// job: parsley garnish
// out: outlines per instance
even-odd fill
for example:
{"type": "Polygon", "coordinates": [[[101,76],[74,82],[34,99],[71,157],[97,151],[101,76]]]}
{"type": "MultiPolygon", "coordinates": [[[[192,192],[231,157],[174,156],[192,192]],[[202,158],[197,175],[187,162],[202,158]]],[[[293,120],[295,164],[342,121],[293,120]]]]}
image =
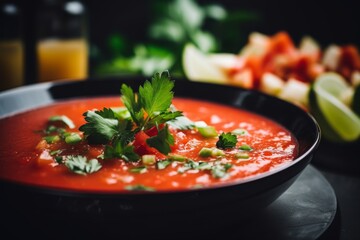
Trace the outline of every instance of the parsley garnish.
{"type": "Polygon", "coordinates": [[[182,115],[181,111],[172,111],[170,107],[172,102],[174,82],[170,80],[169,72],[155,73],[151,81],[145,81],[144,85],[139,87],[138,94],[135,93],[132,88],[125,84],[121,85],[121,99],[127,110],[121,109],[122,115],[114,109],[105,108],[101,111],[89,111],[83,114],[87,123],[80,127],[80,131],[83,131],[89,143],[106,144],[104,158],[121,158],[127,161],[136,161],[141,158],[134,152],[134,148],[131,143],[138,132],[147,130],[154,127],[158,128],[158,134],[147,139],[146,142],[149,146],[155,148],[160,152],[167,155],[171,150],[170,146],[174,144],[174,139],[170,132],[166,123],[173,120],[182,115]],[[158,126],[165,124],[161,128],[158,126]]]}
{"type": "Polygon", "coordinates": [[[217,147],[222,149],[233,148],[236,146],[237,140],[237,136],[231,133],[222,133],[219,137],[219,139],[216,144],[216,148],[217,147]]]}
{"type": "Polygon", "coordinates": [[[108,108],[105,108],[101,111],[88,111],[83,114],[87,123],[83,125],[78,129],[84,133],[89,143],[98,144],[105,144],[109,142],[116,134],[118,134],[119,129],[118,128],[119,122],[112,110],[108,108]]]}

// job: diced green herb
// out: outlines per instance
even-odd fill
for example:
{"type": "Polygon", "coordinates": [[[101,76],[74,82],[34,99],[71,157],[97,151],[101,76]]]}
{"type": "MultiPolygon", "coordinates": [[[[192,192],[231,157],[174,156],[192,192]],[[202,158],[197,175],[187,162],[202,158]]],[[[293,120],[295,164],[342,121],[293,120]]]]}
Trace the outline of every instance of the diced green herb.
{"type": "Polygon", "coordinates": [[[62,153],[62,150],[53,150],[55,151],[51,151],[50,154],[52,156],[54,156],[62,153]]]}
{"type": "Polygon", "coordinates": [[[208,162],[199,162],[198,167],[197,165],[196,169],[203,170],[210,170],[212,169],[212,165],[208,162]]]}
{"type": "Polygon", "coordinates": [[[58,128],[57,127],[53,125],[50,125],[46,128],[45,133],[46,134],[50,134],[58,131],[58,128]]]}
{"type": "Polygon", "coordinates": [[[147,172],[147,167],[145,166],[140,166],[138,167],[137,167],[130,169],[130,172],[135,173],[143,173],[147,172]]]}
{"type": "Polygon", "coordinates": [[[170,165],[172,161],[168,159],[164,159],[166,160],[158,161],[156,164],[156,166],[158,170],[160,170],[164,169],[169,165],[170,165]]]}
{"type": "Polygon", "coordinates": [[[187,157],[177,154],[175,154],[169,153],[168,155],[168,159],[172,161],[174,161],[183,162],[187,160],[187,157]]]}
{"type": "Polygon", "coordinates": [[[223,149],[234,148],[236,146],[237,140],[237,136],[233,134],[229,133],[222,133],[219,137],[219,139],[216,144],[216,147],[223,149]]]}
{"type": "Polygon", "coordinates": [[[52,122],[61,122],[63,123],[71,129],[74,129],[75,127],[75,126],[72,120],[66,116],[64,115],[55,115],[57,116],[53,116],[49,118],[49,121],[52,122]]]}
{"type": "Polygon", "coordinates": [[[227,176],[227,172],[232,166],[231,164],[227,163],[225,164],[215,164],[211,170],[211,173],[214,178],[223,178],[227,176]]]}
{"type": "Polygon", "coordinates": [[[42,138],[49,144],[51,144],[57,142],[61,140],[60,136],[56,135],[49,135],[51,136],[46,136],[42,138]]]}
{"type": "Polygon", "coordinates": [[[233,134],[242,136],[247,135],[248,135],[248,131],[244,129],[238,128],[240,129],[236,129],[230,132],[233,134]]]}
{"type": "Polygon", "coordinates": [[[101,169],[102,165],[99,163],[97,159],[92,159],[88,161],[86,157],[78,155],[77,156],[73,155],[70,155],[65,157],[64,162],[65,166],[70,170],[75,173],[83,175],[85,175],[96,172],[101,169]]]}

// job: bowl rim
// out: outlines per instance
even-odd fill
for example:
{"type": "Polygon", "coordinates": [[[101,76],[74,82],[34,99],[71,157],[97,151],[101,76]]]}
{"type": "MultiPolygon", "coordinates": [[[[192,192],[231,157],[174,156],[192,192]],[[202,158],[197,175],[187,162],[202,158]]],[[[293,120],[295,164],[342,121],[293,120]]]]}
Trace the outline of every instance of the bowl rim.
{"type": "MultiPolygon", "coordinates": [[[[95,196],[99,197],[104,196],[126,196],[137,196],[156,195],[179,194],[199,192],[205,192],[220,189],[231,188],[265,179],[271,176],[275,175],[304,161],[318,148],[321,138],[321,129],[315,118],[311,114],[302,109],[298,106],[281,99],[253,89],[247,89],[214,83],[194,82],[186,80],[188,84],[193,84],[206,86],[211,85],[227,89],[231,91],[246,92],[264,97],[273,101],[277,101],[296,109],[302,111],[304,115],[316,129],[314,142],[311,142],[310,147],[303,153],[295,158],[293,161],[282,164],[271,170],[255,175],[250,176],[246,178],[238,179],[228,182],[220,183],[200,188],[176,189],[170,189],[158,191],[136,191],[114,190],[82,190],[57,187],[51,187],[44,185],[40,185],[25,183],[18,181],[5,179],[0,177],[0,183],[4,183],[20,187],[29,188],[34,191],[50,193],[58,195],[59,194],[66,196],[95,196]]],[[[49,82],[35,83],[18,87],[0,92],[0,107],[2,107],[1,100],[10,97],[31,91],[42,91],[49,92],[52,88],[60,86],[66,86],[76,84],[87,84],[87,82],[116,81],[130,81],[134,79],[139,79],[146,80],[146,77],[139,75],[131,75],[129,76],[119,77],[113,76],[98,78],[87,78],[79,80],[65,79],[49,82]]],[[[0,119],[12,116],[24,112],[56,103],[58,101],[69,100],[69,97],[61,98],[54,98],[49,96],[48,102],[31,107],[24,108],[3,114],[0,112],[0,119]]],[[[254,113],[267,118],[264,114],[253,111],[254,113]]],[[[185,80],[182,78],[173,78],[173,80],[185,80]]],[[[79,99],[81,96],[75,96],[71,99],[79,99]]],[[[176,96],[176,91],[174,97],[182,98],[184,96],[176,96]]],[[[83,96],[86,97],[98,97],[103,95],[97,96],[83,96]]],[[[274,120],[273,121],[279,124],[280,123],[274,120]]],[[[231,105],[229,107],[236,107],[231,105]]],[[[252,111],[247,109],[245,111],[252,111]]],[[[293,132],[289,130],[293,135],[293,132]]],[[[299,173],[303,170],[302,168],[299,173]]]]}

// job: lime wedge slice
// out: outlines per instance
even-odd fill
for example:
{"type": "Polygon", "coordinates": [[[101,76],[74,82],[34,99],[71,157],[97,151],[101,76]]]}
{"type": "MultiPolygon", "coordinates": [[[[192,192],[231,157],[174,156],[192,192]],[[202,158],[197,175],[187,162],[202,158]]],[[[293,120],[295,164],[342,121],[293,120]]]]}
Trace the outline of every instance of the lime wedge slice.
{"type": "Polygon", "coordinates": [[[323,135],[330,140],[339,142],[344,141],[348,142],[357,140],[360,136],[360,119],[342,100],[343,93],[349,90],[349,86],[345,80],[339,75],[335,73],[324,73],[317,78],[312,86],[309,97],[309,102],[310,110],[319,123],[322,129],[323,135]]]}
{"type": "Polygon", "coordinates": [[[227,77],[223,70],[216,65],[211,61],[207,55],[202,52],[192,44],[187,44],[184,49],[182,59],[183,69],[186,76],[189,80],[197,81],[210,82],[224,84],[227,82],[227,77]]]}

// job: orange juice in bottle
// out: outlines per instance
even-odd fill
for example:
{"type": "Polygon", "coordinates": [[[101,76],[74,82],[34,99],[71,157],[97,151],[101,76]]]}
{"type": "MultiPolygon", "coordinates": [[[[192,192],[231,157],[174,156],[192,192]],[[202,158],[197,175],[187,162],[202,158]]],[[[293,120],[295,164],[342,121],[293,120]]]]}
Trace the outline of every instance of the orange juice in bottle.
{"type": "Polygon", "coordinates": [[[38,40],[36,45],[38,70],[38,82],[61,80],[63,79],[82,80],[86,78],[88,73],[88,43],[86,35],[86,17],[84,4],[80,1],[70,0],[43,0],[43,4],[38,19],[38,40]]]}

